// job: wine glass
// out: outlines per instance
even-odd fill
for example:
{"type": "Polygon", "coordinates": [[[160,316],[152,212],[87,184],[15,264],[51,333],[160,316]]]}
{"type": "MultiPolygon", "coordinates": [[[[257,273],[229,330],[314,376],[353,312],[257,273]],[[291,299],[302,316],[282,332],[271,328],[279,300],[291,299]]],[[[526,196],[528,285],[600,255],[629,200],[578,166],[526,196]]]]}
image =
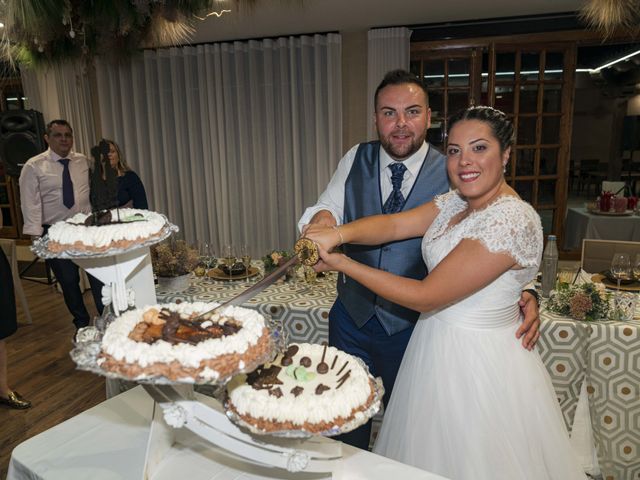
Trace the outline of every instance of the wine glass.
{"type": "Polygon", "coordinates": [[[235,264],[236,258],[232,244],[225,244],[223,248],[222,256],[224,259],[225,264],[228,269],[229,273],[229,278],[232,279],[232,273],[233,265],[235,264]]]}
{"type": "Polygon", "coordinates": [[[630,279],[632,270],[631,265],[630,256],[625,253],[615,253],[612,260],[611,267],[611,273],[617,280],[617,287],[619,292],[620,287],[620,283],[622,279],[630,279]]]}
{"type": "Polygon", "coordinates": [[[633,266],[633,274],[636,281],[640,281],[640,254],[636,254],[635,259],[633,266]]]}
{"type": "Polygon", "coordinates": [[[251,260],[252,260],[248,244],[242,244],[240,247],[240,253],[242,264],[244,265],[247,278],[247,283],[249,282],[248,277],[249,279],[249,272],[251,265],[251,260]]]}

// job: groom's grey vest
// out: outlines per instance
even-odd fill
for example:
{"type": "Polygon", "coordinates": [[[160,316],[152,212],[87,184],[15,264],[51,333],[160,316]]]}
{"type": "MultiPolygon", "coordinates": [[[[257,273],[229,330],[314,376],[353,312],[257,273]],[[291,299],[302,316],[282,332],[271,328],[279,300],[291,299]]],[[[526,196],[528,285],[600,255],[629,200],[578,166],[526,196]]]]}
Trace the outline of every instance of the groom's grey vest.
{"type": "MultiPolygon", "coordinates": [[[[366,216],[380,214],[385,200],[381,198],[379,158],[380,142],[361,143],[357,151],[354,162],[345,184],[344,223],[366,216]]],[[[339,298],[356,324],[360,329],[375,313],[389,336],[413,326],[419,315],[414,311],[390,302],[348,277],[344,283],[342,274],[337,281],[339,298]]],[[[406,240],[375,246],[368,246],[347,244],[342,247],[347,255],[357,261],[396,274],[421,280],[426,274],[426,267],[423,261],[421,251],[421,237],[406,240]]],[[[431,146],[410,193],[407,197],[403,210],[408,210],[432,200],[435,195],[447,192],[449,188],[446,166],[446,158],[431,146]]]]}

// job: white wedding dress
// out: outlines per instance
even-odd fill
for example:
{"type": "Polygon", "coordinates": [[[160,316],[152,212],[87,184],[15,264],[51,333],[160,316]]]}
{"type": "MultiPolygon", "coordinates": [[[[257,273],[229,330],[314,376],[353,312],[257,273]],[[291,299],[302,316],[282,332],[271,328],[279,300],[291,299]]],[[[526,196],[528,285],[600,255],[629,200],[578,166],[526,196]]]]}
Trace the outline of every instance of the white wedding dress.
{"type": "Polygon", "coordinates": [[[571,448],[568,436],[549,376],[537,352],[525,350],[514,335],[521,321],[518,302],[523,288],[537,273],[542,247],[542,231],[538,215],[531,206],[514,197],[500,197],[486,209],[472,214],[457,225],[448,227],[450,219],[467,206],[455,191],[436,198],[440,213],[424,236],[421,250],[430,271],[464,238],[477,239],[491,252],[509,252],[523,269],[506,272],[486,287],[451,306],[421,315],[407,347],[374,452],[455,480],[570,480],[586,478],[571,448]]]}

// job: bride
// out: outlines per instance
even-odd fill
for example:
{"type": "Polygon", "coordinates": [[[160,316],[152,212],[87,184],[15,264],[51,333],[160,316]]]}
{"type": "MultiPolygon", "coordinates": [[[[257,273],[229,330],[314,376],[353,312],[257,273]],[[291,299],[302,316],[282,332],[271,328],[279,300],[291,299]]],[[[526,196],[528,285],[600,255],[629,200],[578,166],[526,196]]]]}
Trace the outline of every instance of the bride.
{"type": "Polygon", "coordinates": [[[303,233],[318,244],[321,255],[317,270],[339,270],[388,300],[422,312],[405,354],[375,448],[375,452],[456,480],[569,480],[586,478],[572,451],[551,381],[537,352],[522,349],[515,338],[520,316],[518,301],[522,289],[537,273],[543,244],[541,223],[537,213],[506,184],[503,174],[513,143],[513,126],[502,112],[489,107],[472,107],[450,118],[447,144],[448,174],[456,190],[437,197],[434,201],[401,214],[370,216],[336,228],[310,224],[303,233]],[[423,235],[422,250],[430,274],[422,280],[409,279],[363,265],[343,255],[329,252],[343,242],[374,245],[423,235]]]}

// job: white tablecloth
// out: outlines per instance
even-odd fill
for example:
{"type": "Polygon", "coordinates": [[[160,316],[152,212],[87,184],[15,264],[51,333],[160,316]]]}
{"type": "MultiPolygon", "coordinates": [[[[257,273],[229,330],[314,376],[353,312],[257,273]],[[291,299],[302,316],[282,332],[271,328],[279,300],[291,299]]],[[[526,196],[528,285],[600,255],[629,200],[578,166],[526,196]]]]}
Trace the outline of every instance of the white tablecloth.
{"type": "Polygon", "coordinates": [[[565,226],[564,248],[568,250],[581,249],[583,239],[596,239],[629,241],[640,241],[640,216],[613,216],[599,215],[588,213],[585,208],[569,208],[567,214],[565,226]]]}
{"type": "MultiPolygon", "coordinates": [[[[18,445],[12,453],[7,480],[43,479],[54,480],[108,480],[122,479],[142,480],[145,454],[152,414],[153,401],[141,387],[136,387],[42,433],[18,445]]],[[[152,480],[187,478],[191,480],[242,480],[275,478],[308,479],[322,477],[312,474],[289,474],[281,470],[263,469],[232,459],[190,432],[186,431],[181,436],[182,441],[174,446],[164,458],[159,471],[152,480]]],[[[347,445],[342,445],[343,457],[333,475],[333,479],[348,480],[387,480],[393,478],[407,480],[447,480],[443,477],[423,471],[347,445]]]]}

